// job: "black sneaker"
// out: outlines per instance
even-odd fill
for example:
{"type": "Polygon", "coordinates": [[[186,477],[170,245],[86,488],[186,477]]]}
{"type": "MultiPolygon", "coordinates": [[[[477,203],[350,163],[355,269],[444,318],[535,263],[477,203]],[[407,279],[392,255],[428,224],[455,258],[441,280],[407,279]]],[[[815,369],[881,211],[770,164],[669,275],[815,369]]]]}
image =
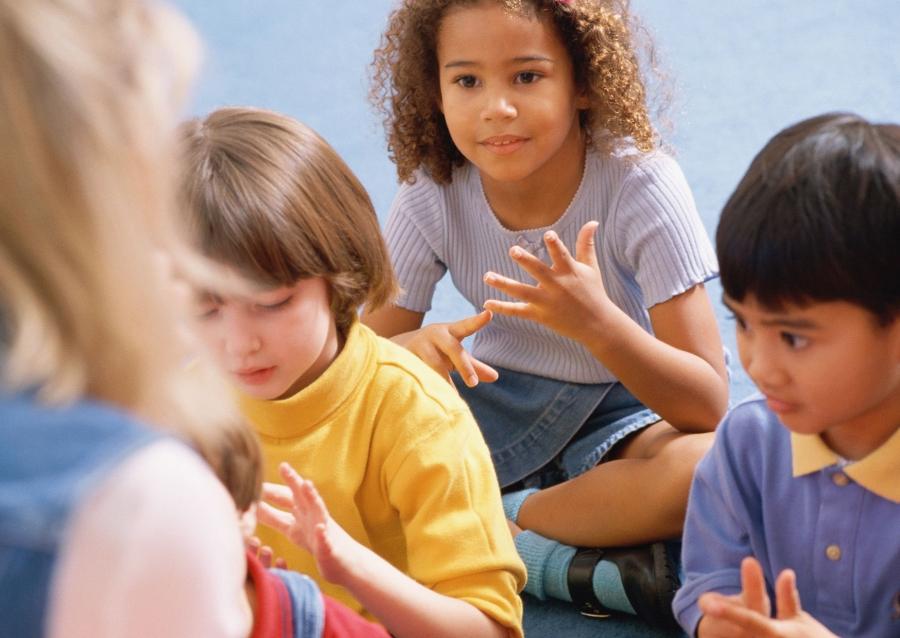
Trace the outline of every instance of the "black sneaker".
{"type": "Polygon", "coordinates": [[[616,565],[620,573],[625,592],[638,617],[650,626],[667,631],[680,631],[672,611],[672,603],[675,593],[680,585],[676,564],[662,541],[646,545],[605,549],[582,548],[577,551],[568,569],[567,580],[570,594],[573,601],[583,615],[600,618],[607,617],[613,612],[605,607],[594,593],[592,579],[595,566],[601,560],[607,560],[616,565]]]}

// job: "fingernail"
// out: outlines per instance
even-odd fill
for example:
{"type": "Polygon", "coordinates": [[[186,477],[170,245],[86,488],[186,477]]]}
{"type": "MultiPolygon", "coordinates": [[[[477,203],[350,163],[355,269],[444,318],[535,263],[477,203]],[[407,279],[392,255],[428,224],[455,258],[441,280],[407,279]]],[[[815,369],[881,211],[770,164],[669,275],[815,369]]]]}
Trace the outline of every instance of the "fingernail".
{"type": "Polygon", "coordinates": [[[478,379],[476,375],[473,375],[467,378],[467,385],[470,387],[474,387],[478,384],[478,379]]]}
{"type": "Polygon", "coordinates": [[[556,237],[555,233],[551,232],[553,231],[549,231],[545,233],[544,237],[545,241],[555,241],[556,237]]]}
{"type": "Polygon", "coordinates": [[[495,281],[496,277],[493,272],[489,272],[484,275],[484,278],[483,278],[486,283],[491,283],[495,281]]]}
{"type": "Polygon", "coordinates": [[[510,252],[511,256],[515,257],[519,257],[523,254],[523,250],[519,247],[515,246],[511,248],[510,252]]]}

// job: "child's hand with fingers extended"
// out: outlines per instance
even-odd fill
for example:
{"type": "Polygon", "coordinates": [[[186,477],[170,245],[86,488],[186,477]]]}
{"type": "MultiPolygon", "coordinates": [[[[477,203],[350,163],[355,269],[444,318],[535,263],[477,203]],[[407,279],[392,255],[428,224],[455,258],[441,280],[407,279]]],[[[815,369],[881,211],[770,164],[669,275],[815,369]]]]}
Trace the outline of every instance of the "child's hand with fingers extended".
{"type": "Polygon", "coordinates": [[[356,558],[363,549],[330,515],[313,483],[300,477],[287,463],[282,463],[279,469],[286,485],[265,483],[263,487],[263,501],[259,507],[259,521],[283,534],[293,542],[310,552],[315,559],[322,577],[331,582],[342,585],[347,582],[354,567],[358,562],[356,558]]]}
{"type": "Polygon", "coordinates": [[[285,559],[281,557],[275,557],[271,547],[262,544],[261,540],[256,536],[251,536],[245,540],[245,547],[253,553],[259,560],[262,565],[267,569],[272,567],[284,569],[288,567],[285,559]]]}
{"type": "Polygon", "coordinates": [[[494,382],[498,377],[496,370],[472,356],[462,345],[462,340],[478,331],[490,322],[492,315],[488,310],[455,322],[431,324],[417,330],[395,336],[393,340],[411,351],[452,384],[450,373],[454,370],[458,371],[466,385],[471,387],[480,382],[494,382]]]}
{"type": "Polygon", "coordinates": [[[489,272],[484,275],[485,283],[520,301],[516,302],[489,300],[483,305],[486,309],[502,314],[528,319],[542,324],[562,335],[579,340],[589,331],[595,333],[601,330],[606,316],[616,308],[606,293],[596,254],[594,238],[598,223],[593,220],[582,227],[577,238],[574,258],[554,231],[548,231],[543,238],[552,264],[548,265],[519,247],[512,247],[510,255],[538,284],[530,285],[489,272]]]}
{"type": "Polygon", "coordinates": [[[785,570],[780,573],[775,583],[777,616],[772,619],[770,604],[761,567],[755,558],[749,557],[743,560],[741,566],[742,594],[733,596],[726,596],[715,593],[707,593],[700,597],[699,604],[703,616],[698,626],[697,634],[699,638],[740,637],[797,638],[838,638],[802,608],[796,586],[796,578],[793,570],[785,570]]]}

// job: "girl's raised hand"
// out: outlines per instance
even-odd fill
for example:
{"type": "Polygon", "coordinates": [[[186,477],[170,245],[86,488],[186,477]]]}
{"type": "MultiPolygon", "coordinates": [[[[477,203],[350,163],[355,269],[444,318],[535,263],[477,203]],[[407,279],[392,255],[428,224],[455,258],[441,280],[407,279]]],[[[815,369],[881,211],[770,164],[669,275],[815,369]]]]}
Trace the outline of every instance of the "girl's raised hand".
{"type": "Polygon", "coordinates": [[[452,384],[450,373],[456,369],[468,387],[476,386],[479,381],[486,382],[495,382],[499,375],[493,368],[472,356],[462,345],[462,340],[480,330],[490,322],[493,314],[486,310],[478,314],[454,322],[430,324],[422,328],[395,336],[393,340],[411,351],[452,384]]]}
{"type": "Polygon", "coordinates": [[[489,300],[484,303],[485,309],[502,314],[528,319],[542,324],[560,334],[577,340],[588,331],[601,331],[605,315],[614,307],[606,292],[597,259],[594,238],[599,222],[593,221],[582,226],[576,241],[576,253],[574,258],[554,231],[549,231],[543,236],[551,262],[549,266],[520,247],[511,248],[510,255],[522,269],[536,281],[536,285],[526,284],[489,271],[484,276],[485,283],[520,301],[516,302],[489,300]]]}
{"type": "Polygon", "coordinates": [[[260,522],[282,533],[293,542],[310,552],[316,561],[320,573],[327,581],[338,584],[345,584],[352,576],[352,571],[359,562],[358,557],[365,550],[331,516],[313,483],[300,477],[288,463],[282,463],[278,469],[286,485],[267,483],[263,484],[263,501],[259,506],[258,514],[260,522]]]}

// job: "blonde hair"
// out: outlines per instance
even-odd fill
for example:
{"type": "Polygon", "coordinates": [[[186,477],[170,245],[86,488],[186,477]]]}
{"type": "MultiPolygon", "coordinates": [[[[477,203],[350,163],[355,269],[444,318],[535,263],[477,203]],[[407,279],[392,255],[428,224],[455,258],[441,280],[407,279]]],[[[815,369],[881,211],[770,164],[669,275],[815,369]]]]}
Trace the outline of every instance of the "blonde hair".
{"type": "Polygon", "coordinates": [[[135,0],[0,0],[0,187],[0,316],[4,325],[3,384],[11,389],[36,388],[43,402],[61,404],[89,396],[134,410],[143,416],[181,428],[200,423],[197,414],[219,402],[199,399],[181,373],[183,357],[161,274],[154,261],[155,249],[180,250],[173,223],[174,126],[199,50],[192,31],[173,10],[135,0]]]}
{"type": "MultiPolygon", "coordinates": [[[[655,67],[655,55],[648,36],[630,13],[628,0],[492,0],[516,13],[549,20],[572,59],[576,85],[584,89],[591,106],[581,113],[581,124],[589,144],[601,151],[610,152],[629,139],[640,151],[650,151],[658,145],[658,135],[652,124],[638,50],[644,48],[655,77],[663,77],[655,67]]],[[[413,173],[422,166],[437,183],[451,182],[453,168],[464,163],[465,159],[452,140],[439,105],[440,94],[436,47],[441,21],[450,7],[473,6],[486,0],[404,0],[390,16],[388,25],[374,54],[370,99],[383,117],[389,153],[401,181],[413,181],[413,173]]]]}
{"type": "Polygon", "coordinates": [[[344,333],[355,318],[360,304],[374,309],[393,299],[397,287],[374,209],[367,192],[333,148],[310,128],[282,114],[252,108],[224,108],[181,126],[186,168],[183,193],[190,231],[204,256],[233,269],[254,283],[272,287],[292,285],[304,277],[322,277],[329,283],[332,309],[339,329],[344,333]]]}

